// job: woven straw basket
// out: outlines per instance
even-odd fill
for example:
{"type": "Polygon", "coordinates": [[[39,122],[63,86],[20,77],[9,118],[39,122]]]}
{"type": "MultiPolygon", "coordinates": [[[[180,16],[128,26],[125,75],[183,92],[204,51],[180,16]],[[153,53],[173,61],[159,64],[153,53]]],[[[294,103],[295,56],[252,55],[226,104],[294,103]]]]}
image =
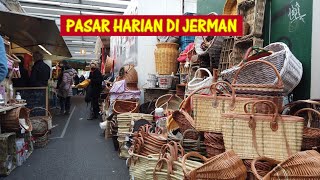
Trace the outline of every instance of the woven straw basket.
{"type": "Polygon", "coordinates": [[[30,110],[24,107],[21,107],[11,110],[4,115],[4,119],[0,121],[1,123],[1,128],[6,131],[11,132],[19,132],[21,129],[19,121],[19,118],[24,118],[26,123],[29,127],[30,128],[25,130],[30,131],[32,131],[32,125],[29,118],[30,110]]]}
{"type": "Polygon", "coordinates": [[[184,173],[186,177],[186,179],[191,180],[201,179],[230,180],[245,180],[246,178],[246,168],[241,160],[232,150],[216,156],[212,158],[208,159],[196,152],[192,152],[185,155],[182,160],[182,165],[184,173]],[[187,170],[185,164],[186,159],[191,156],[194,156],[200,158],[204,161],[203,165],[190,171],[187,170]]]}
{"type": "Polygon", "coordinates": [[[175,43],[159,43],[155,46],[157,46],[157,48],[154,53],[155,55],[156,72],[160,75],[170,75],[177,72],[178,65],[177,61],[176,61],[179,55],[179,50],[178,52],[179,45],[175,43]]]}
{"type": "Polygon", "coordinates": [[[111,57],[107,56],[105,64],[105,68],[104,66],[105,70],[105,73],[110,73],[113,67],[113,59],[111,57]]]}
{"type": "MultiPolygon", "coordinates": [[[[187,93],[191,93],[196,90],[202,87],[210,86],[213,82],[213,77],[211,73],[208,69],[204,68],[199,68],[195,73],[195,75],[193,79],[188,83],[187,89],[187,93]],[[201,77],[201,72],[204,72],[209,75],[205,79],[202,77],[201,77]]],[[[203,89],[203,90],[196,92],[199,93],[210,94],[210,89],[203,89]]]]}
{"type": "MultiPolygon", "coordinates": [[[[299,84],[302,77],[303,71],[302,63],[294,56],[286,44],[281,42],[277,42],[269,45],[263,48],[265,49],[273,52],[273,54],[269,56],[262,58],[261,59],[269,62],[273,64],[276,68],[280,74],[281,77],[284,85],[284,92],[286,95],[293,91],[294,88],[299,84]]],[[[276,76],[273,76],[273,79],[274,83],[278,81],[276,76]]]]}
{"type": "Polygon", "coordinates": [[[129,179],[145,180],[146,178],[146,169],[150,167],[155,167],[159,157],[159,154],[155,154],[146,156],[138,155],[140,154],[135,154],[129,151],[130,157],[128,160],[129,171],[131,178],[129,179]]]}
{"type": "Polygon", "coordinates": [[[122,80],[126,80],[126,83],[129,84],[134,83],[138,83],[138,76],[137,72],[134,67],[134,65],[127,65],[123,67],[122,67],[119,72],[119,76],[117,80],[118,81],[122,80]]]}
{"type": "Polygon", "coordinates": [[[247,1],[249,0],[245,0],[239,3],[238,1],[238,14],[243,15],[244,19],[244,22],[248,24],[250,27],[250,33],[249,33],[241,38],[246,38],[254,36],[255,37],[260,37],[262,34],[264,20],[265,8],[266,0],[254,0],[247,1]]]}
{"type": "Polygon", "coordinates": [[[227,151],[233,149],[241,159],[253,159],[260,156],[264,156],[279,160],[283,160],[290,156],[293,153],[300,151],[302,142],[303,126],[303,118],[295,116],[278,115],[278,109],[272,101],[258,101],[253,104],[251,113],[243,114],[229,113],[223,115],[224,119],[224,122],[222,130],[224,142],[227,151]],[[271,107],[273,107],[274,114],[256,114],[252,112],[259,103],[269,103],[271,107]]]}
{"type": "Polygon", "coordinates": [[[262,157],[257,158],[252,162],[251,167],[256,177],[260,180],[276,180],[283,179],[306,180],[316,180],[320,179],[320,154],[315,151],[306,151],[297,153],[280,163],[280,162],[270,158],[262,157]],[[265,161],[273,165],[274,167],[268,174],[262,177],[260,173],[257,171],[256,164],[260,161],[265,161]]]}
{"type": "Polygon", "coordinates": [[[238,1],[241,1],[239,0],[226,0],[226,2],[224,6],[223,13],[223,15],[237,15],[238,11],[238,1]]]}
{"type": "MultiPolygon", "coordinates": [[[[246,63],[238,70],[234,77],[232,85],[236,92],[238,97],[243,97],[256,98],[260,100],[268,100],[272,101],[276,104],[280,111],[282,109],[283,99],[283,83],[280,75],[275,66],[270,63],[266,61],[258,60],[254,60],[246,63]],[[276,76],[276,82],[274,82],[275,78],[276,76]]],[[[259,111],[262,112],[266,108],[263,106],[261,106],[259,111]]]]}
{"type": "Polygon", "coordinates": [[[131,101],[123,100],[116,100],[113,105],[113,110],[115,114],[118,114],[130,112],[138,112],[139,108],[139,104],[140,103],[131,101]]]}
{"type": "Polygon", "coordinates": [[[210,87],[203,87],[211,89],[213,95],[204,95],[194,94],[197,92],[195,91],[188,97],[186,101],[190,101],[192,98],[192,108],[194,115],[195,129],[198,131],[212,132],[221,133],[222,131],[222,125],[223,119],[221,115],[228,112],[232,113],[243,113],[244,111],[243,106],[249,101],[255,100],[252,98],[244,98],[236,97],[235,91],[230,84],[226,82],[220,81],[210,87]],[[230,96],[222,95],[217,95],[217,87],[221,86],[231,89],[232,93],[230,96]]]}
{"type": "Polygon", "coordinates": [[[172,112],[179,109],[180,103],[181,105],[182,100],[179,96],[171,94],[166,94],[158,98],[155,104],[155,107],[158,108],[163,108],[165,111],[165,113],[172,112]]]}

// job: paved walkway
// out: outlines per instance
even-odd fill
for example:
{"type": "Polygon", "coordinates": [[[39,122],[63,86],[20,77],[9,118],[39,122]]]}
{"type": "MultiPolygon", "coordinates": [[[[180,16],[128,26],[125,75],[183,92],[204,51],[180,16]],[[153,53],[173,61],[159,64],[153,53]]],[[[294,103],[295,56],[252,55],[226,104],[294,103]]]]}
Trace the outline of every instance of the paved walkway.
{"type": "Polygon", "coordinates": [[[28,160],[22,166],[17,168],[7,178],[0,178],[0,180],[84,180],[129,180],[128,170],[126,166],[125,161],[118,158],[117,151],[115,153],[111,138],[107,142],[101,134],[102,131],[99,127],[98,120],[90,121],[86,120],[89,112],[89,107],[84,102],[83,97],[73,97],[72,100],[73,107],[70,116],[55,116],[54,119],[53,124],[58,125],[50,136],[51,139],[48,145],[42,149],[36,149],[28,160]]]}

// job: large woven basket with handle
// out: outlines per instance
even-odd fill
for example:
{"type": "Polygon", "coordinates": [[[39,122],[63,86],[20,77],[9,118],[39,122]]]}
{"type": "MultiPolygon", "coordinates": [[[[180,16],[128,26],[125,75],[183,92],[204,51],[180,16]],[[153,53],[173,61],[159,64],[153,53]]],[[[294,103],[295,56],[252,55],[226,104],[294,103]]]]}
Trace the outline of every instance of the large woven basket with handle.
{"type": "Polygon", "coordinates": [[[230,84],[226,82],[221,81],[214,84],[210,87],[204,87],[197,90],[192,93],[186,100],[187,102],[192,100],[192,108],[194,116],[195,128],[197,131],[212,132],[221,133],[222,129],[222,124],[223,120],[221,116],[222,113],[231,112],[238,113],[242,113],[244,109],[243,108],[246,103],[255,99],[250,98],[245,98],[237,97],[233,88],[230,84]],[[206,95],[196,94],[196,92],[202,89],[206,89],[206,88],[210,89],[213,95],[206,95]],[[219,91],[216,87],[223,87],[231,90],[231,95],[228,91],[218,95],[219,91]]]}
{"type": "Polygon", "coordinates": [[[276,180],[283,179],[306,180],[316,180],[320,179],[320,154],[315,151],[312,150],[308,151],[299,152],[288,158],[282,162],[275,160],[271,158],[263,157],[258,157],[254,159],[251,165],[252,170],[256,177],[260,180],[276,180]],[[260,161],[266,161],[273,165],[274,167],[267,175],[263,176],[257,172],[256,163],[260,161]]]}
{"type": "MultiPolygon", "coordinates": [[[[281,112],[283,101],[283,83],[280,75],[275,66],[270,63],[266,61],[258,60],[254,60],[246,63],[238,70],[234,77],[232,85],[236,92],[238,97],[256,98],[260,100],[268,100],[272,101],[276,104],[281,112]],[[275,78],[276,76],[276,82],[274,82],[275,78]]],[[[259,109],[262,111],[266,108],[263,106],[259,109]]]]}
{"type": "Polygon", "coordinates": [[[224,142],[226,150],[233,149],[241,159],[253,159],[260,156],[264,156],[279,160],[284,160],[294,153],[299,152],[302,144],[303,126],[303,118],[295,116],[278,115],[278,107],[271,101],[265,101],[261,100],[254,103],[251,108],[251,113],[240,114],[234,113],[228,113],[223,115],[224,119],[224,122],[222,130],[224,142]],[[272,107],[273,113],[266,114],[254,113],[254,109],[261,103],[267,103],[272,107]]]}
{"type": "Polygon", "coordinates": [[[29,128],[25,130],[30,131],[28,132],[32,131],[32,126],[31,122],[29,118],[30,110],[24,107],[19,107],[9,111],[4,115],[2,120],[0,120],[1,124],[1,128],[5,131],[10,132],[19,132],[23,126],[20,126],[19,118],[21,118],[25,119],[26,126],[27,125],[29,128]]]}

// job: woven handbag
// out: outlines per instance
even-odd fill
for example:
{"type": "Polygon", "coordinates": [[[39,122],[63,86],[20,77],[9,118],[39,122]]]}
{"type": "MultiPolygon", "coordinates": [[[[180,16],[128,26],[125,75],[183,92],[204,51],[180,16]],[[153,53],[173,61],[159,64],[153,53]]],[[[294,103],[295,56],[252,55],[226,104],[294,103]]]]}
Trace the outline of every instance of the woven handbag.
{"type": "Polygon", "coordinates": [[[269,158],[265,157],[259,157],[253,160],[251,167],[255,176],[260,180],[276,180],[283,179],[306,180],[316,180],[320,179],[320,154],[317,152],[312,150],[310,151],[298,152],[284,161],[280,163],[279,161],[269,158]],[[269,173],[262,177],[262,175],[257,171],[256,164],[261,161],[265,161],[273,165],[274,167],[269,173]]]}
{"type": "Polygon", "coordinates": [[[182,164],[183,170],[187,180],[205,179],[226,180],[245,180],[247,172],[246,173],[246,168],[243,163],[241,159],[231,150],[224,153],[208,159],[196,152],[191,152],[185,155],[182,160],[182,164]],[[203,165],[190,171],[186,170],[185,162],[190,156],[194,156],[200,158],[204,161],[203,165]]]}
{"type": "Polygon", "coordinates": [[[210,89],[213,95],[206,95],[194,94],[198,91],[202,89],[201,88],[195,91],[188,97],[186,101],[191,101],[194,116],[195,128],[198,131],[211,132],[222,133],[222,125],[223,119],[221,115],[223,113],[232,112],[236,113],[240,113],[244,112],[244,105],[249,101],[255,100],[252,98],[247,98],[237,97],[233,88],[228,82],[220,81],[206,89],[210,89]],[[228,94],[223,95],[218,95],[217,87],[226,87],[230,89],[232,93],[228,95],[228,94]]]}
{"type": "MultiPolygon", "coordinates": [[[[188,83],[187,89],[187,93],[190,93],[202,87],[210,86],[213,82],[213,77],[211,73],[208,69],[204,68],[199,68],[195,73],[195,75],[193,79],[188,83]],[[208,76],[205,78],[202,77],[202,72],[205,72],[208,76]]],[[[202,90],[197,92],[197,93],[210,94],[210,89],[204,89],[202,90]]]]}
{"type": "Polygon", "coordinates": [[[138,112],[139,108],[139,103],[137,102],[126,100],[116,100],[113,105],[113,110],[115,114],[118,114],[130,112],[138,112]]]}
{"type": "MultiPolygon", "coordinates": [[[[283,101],[283,83],[280,75],[275,66],[270,63],[266,61],[258,60],[254,60],[246,63],[238,70],[234,78],[232,85],[237,93],[237,97],[243,97],[256,98],[260,100],[268,100],[272,101],[276,104],[281,112],[283,101]],[[277,78],[276,83],[274,83],[274,74],[277,78]]],[[[262,113],[264,108],[265,110],[265,106],[260,106],[260,110],[262,113]]]]}
{"type": "Polygon", "coordinates": [[[234,150],[241,159],[253,159],[260,156],[264,156],[279,160],[283,160],[290,156],[293,153],[300,151],[302,142],[303,128],[303,118],[295,116],[279,115],[277,106],[271,101],[265,101],[261,100],[254,103],[251,109],[251,113],[241,114],[231,113],[223,114],[224,122],[222,130],[224,142],[226,150],[234,150]],[[254,110],[261,102],[268,103],[273,107],[274,114],[262,114],[254,113],[254,110]]]}

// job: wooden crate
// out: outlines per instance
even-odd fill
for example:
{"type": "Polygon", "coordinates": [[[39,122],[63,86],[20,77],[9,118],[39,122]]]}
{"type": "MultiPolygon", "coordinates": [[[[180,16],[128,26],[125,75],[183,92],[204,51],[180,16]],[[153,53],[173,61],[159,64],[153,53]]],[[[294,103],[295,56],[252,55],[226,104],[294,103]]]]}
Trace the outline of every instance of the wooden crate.
{"type": "Polygon", "coordinates": [[[223,43],[223,47],[221,51],[219,66],[219,70],[220,72],[224,70],[229,68],[229,67],[233,65],[231,62],[230,55],[232,53],[234,44],[234,37],[228,37],[230,38],[226,38],[223,43]]]}
{"type": "Polygon", "coordinates": [[[11,172],[11,171],[15,169],[16,165],[16,160],[17,162],[16,155],[16,134],[14,133],[2,133],[4,134],[0,134],[0,175],[3,175],[8,176],[11,172]],[[8,168],[6,165],[9,160],[11,164],[12,162],[11,168],[8,168]]]}

